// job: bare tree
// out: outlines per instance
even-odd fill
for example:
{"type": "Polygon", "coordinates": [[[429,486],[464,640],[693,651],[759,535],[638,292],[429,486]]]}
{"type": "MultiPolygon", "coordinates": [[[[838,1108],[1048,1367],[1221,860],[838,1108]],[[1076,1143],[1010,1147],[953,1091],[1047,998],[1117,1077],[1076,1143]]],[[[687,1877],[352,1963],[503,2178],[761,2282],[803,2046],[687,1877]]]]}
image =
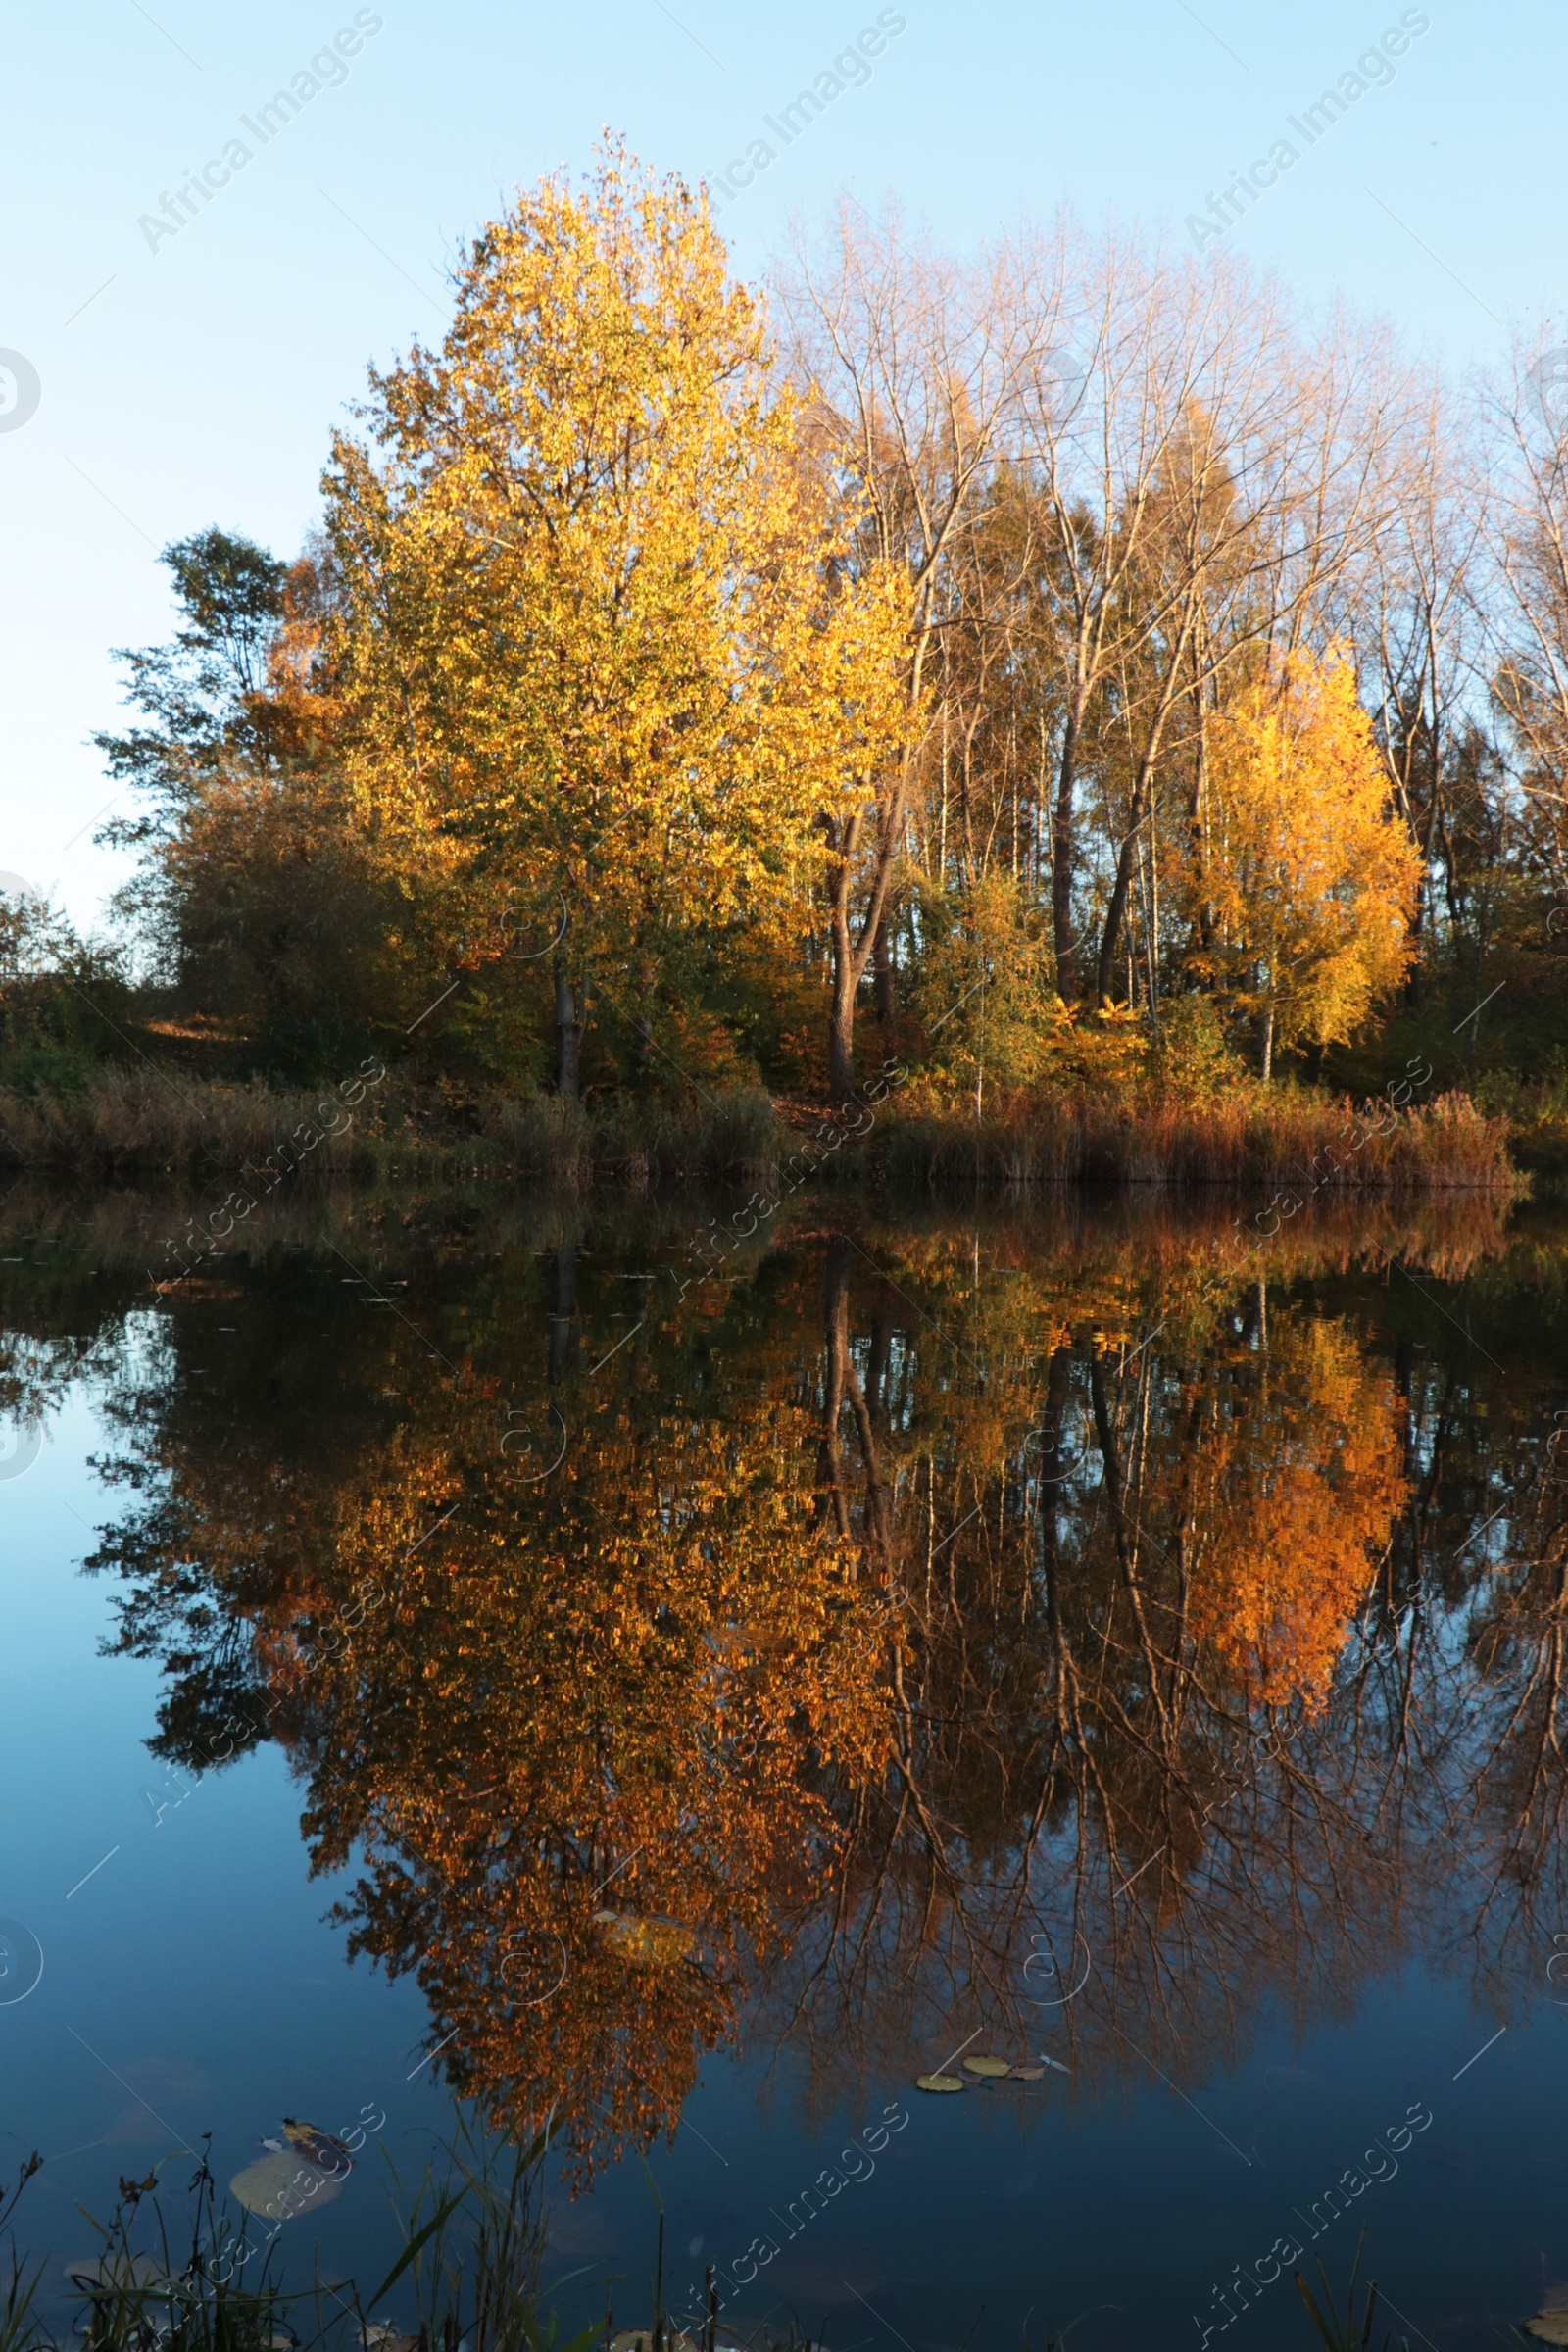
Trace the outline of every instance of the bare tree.
{"type": "Polygon", "coordinates": [[[1508,381],[1484,393],[1482,413],[1494,483],[1484,524],[1492,577],[1487,584],[1492,692],[1513,744],[1516,783],[1530,808],[1531,827],[1553,888],[1568,886],[1568,401],[1555,368],[1558,356],[1538,343],[1515,346],[1508,381]]]}
{"type": "Polygon", "coordinates": [[[870,806],[821,821],[828,861],[826,892],[833,969],[828,1040],[830,1086],[841,1098],[854,1090],[854,1019],[858,991],[870,963],[904,835],[931,691],[934,651],[948,616],[947,569],[957,534],[993,494],[998,461],[1007,448],[1025,387],[1052,339],[1060,303],[1059,248],[1024,255],[1003,242],[963,267],[907,233],[897,212],[875,224],[845,203],[824,252],[798,241],[781,296],[791,368],[810,387],[826,459],[855,487],[861,501],[865,554],[906,565],[915,592],[906,686],[912,723],[904,752],[870,806]]]}
{"type": "MultiPolygon", "coordinates": [[[[1395,805],[1422,860],[1421,882],[1411,920],[1411,940],[1424,949],[1431,931],[1433,875],[1441,861],[1448,876],[1449,917],[1457,915],[1457,879],[1449,822],[1452,763],[1483,659],[1477,601],[1487,520],[1488,470],[1454,464],[1458,419],[1442,379],[1434,371],[1418,389],[1410,422],[1389,471],[1393,510],[1388,526],[1376,536],[1358,648],[1395,805]]],[[[1422,965],[1411,969],[1411,994],[1421,991],[1422,965]]]]}

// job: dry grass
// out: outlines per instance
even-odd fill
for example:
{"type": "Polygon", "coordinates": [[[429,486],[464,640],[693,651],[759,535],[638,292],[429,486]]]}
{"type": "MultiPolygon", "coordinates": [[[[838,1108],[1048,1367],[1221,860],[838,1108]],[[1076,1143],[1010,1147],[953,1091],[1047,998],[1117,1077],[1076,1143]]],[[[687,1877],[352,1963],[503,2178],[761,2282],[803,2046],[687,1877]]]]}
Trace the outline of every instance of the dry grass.
{"type": "MultiPolygon", "coordinates": [[[[914,1090],[886,1103],[864,1143],[829,1165],[834,1176],[874,1165],[895,1182],[1017,1188],[1084,1182],[1412,1194],[1452,1188],[1516,1194],[1525,1187],[1509,1155],[1510,1120],[1485,1114],[1460,1094],[1409,1108],[1377,1133],[1348,1104],[1293,1088],[1254,1089],[1202,1103],[1155,1094],[1125,1098],[1057,1090],[994,1097],[978,1125],[966,1101],[914,1090]]],[[[587,1105],[554,1098],[468,1100],[387,1082],[366,1094],[347,1124],[296,1158],[292,1180],[417,1178],[434,1182],[523,1175],[578,1192],[607,1177],[636,1192],[704,1177],[769,1183],[796,1139],[765,1093],[752,1089],[679,1102],[626,1099],[587,1105]]],[[[330,1095],[264,1086],[175,1081],[156,1071],[112,1071],[65,1099],[0,1089],[0,1165],[76,1177],[167,1175],[189,1181],[265,1169],[283,1140],[327,1124],[330,1095]]]]}
{"type": "MultiPolygon", "coordinates": [[[[190,1177],[263,1167],[277,1146],[314,1121],[324,1096],[316,1092],[171,1078],[151,1070],[112,1070],[64,1098],[0,1089],[0,1163],[58,1172],[128,1175],[154,1173],[190,1177]]],[[[341,1132],[326,1136],[300,1160],[299,1172],[318,1176],[368,1173],[400,1124],[384,1101],[368,1095],[361,1110],[341,1132]]]]}
{"type": "Polygon", "coordinates": [[[978,1122],[971,1103],[911,1094],[891,1108],[883,1148],[884,1163],[892,1179],[922,1181],[938,1189],[976,1182],[1021,1187],[1087,1182],[1191,1187],[1271,1187],[1295,1192],[1410,1194],[1446,1190],[1481,1190],[1514,1197],[1526,1188],[1509,1155],[1510,1121],[1482,1113],[1464,1095],[1451,1094],[1395,1115],[1385,1106],[1382,1132],[1350,1103],[1282,1087],[1265,1099],[1259,1090],[1200,1103],[1152,1094],[1124,1100],[1062,1090],[997,1097],[978,1122]]]}
{"type": "Polygon", "coordinates": [[[613,1176],[637,1191],[694,1176],[723,1176],[767,1181],[791,1141],[766,1094],[752,1088],[679,1105],[631,1100],[589,1107],[554,1097],[503,1102],[485,1118],[485,1136],[512,1166],[582,1188],[600,1176],[613,1176]]]}
{"type": "Polygon", "coordinates": [[[414,1175],[434,1181],[524,1173],[579,1189],[603,1175],[637,1188],[697,1176],[758,1177],[773,1168],[788,1139],[766,1096],[753,1089],[680,1105],[627,1102],[594,1107],[548,1098],[474,1102],[387,1082],[368,1092],[337,1133],[323,1131],[346,1116],[329,1092],[174,1079],[151,1070],[112,1070],[65,1098],[0,1089],[0,1166],[77,1176],[168,1175],[192,1180],[264,1169],[286,1139],[321,1129],[320,1141],[298,1156],[289,1173],[295,1181],[414,1175]]]}

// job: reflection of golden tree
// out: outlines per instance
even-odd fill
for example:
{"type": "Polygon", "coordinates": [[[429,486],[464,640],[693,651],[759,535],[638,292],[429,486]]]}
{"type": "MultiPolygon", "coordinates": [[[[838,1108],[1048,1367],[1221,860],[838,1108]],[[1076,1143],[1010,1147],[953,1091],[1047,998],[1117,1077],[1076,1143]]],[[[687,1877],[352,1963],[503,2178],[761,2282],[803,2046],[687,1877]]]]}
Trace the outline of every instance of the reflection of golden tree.
{"type": "MultiPolygon", "coordinates": [[[[456,1287],[445,1340],[462,1365],[386,1407],[383,1322],[319,1329],[283,1310],[267,1389],[174,1380],[133,1410],[154,1507],[105,1551],[134,1575],[126,1645],[162,1650],[175,1677],[165,1721],[196,1762],[232,1658],[309,1785],[306,1820],[320,1864],[367,1857],[349,1914],[359,1949],[420,1980],[455,2081],[504,2114],[564,2108],[580,2170],[672,2123],[703,2052],[730,2036],[742,1993],[809,2053],[834,2097],[855,2063],[902,2066],[964,2014],[1013,2047],[1058,2025],[1081,2077],[1237,2043],[1261,2000],[1349,1999],[1369,1963],[1364,1919],[1394,1947],[1437,1895],[1422,1759],[1445,1735],[1434,1638],[1481,1571],[1461,1545],[1513,1475],[1464,1383],[1399,1374],[1415,1463],[1442,1460],[1404,1519],[1393,1390],[1349,1324],[1298,1314],[1284,1284],[1347,1272],[1374,1227],[1303,1216],[1268,1244],[1273,1297],[1215,1283],[1214,1236],[1164,1214],[1091,1219],[1081,1211],[978,1227],[942,1217],[777,1250],[757,1278],[693,1290],[671,1322],[589,1381],[584,1332],[607,1321],[602,1276],[565,1248],[456,1287]],[[572,1444],[555,1478],[513,1485],[499,1444],[506,1396],[559,1401],[572,1444]],[[639,1950],[594,1913],[677,1922],[664,1949],[639,1950]],[[1373,1653],[1348,1621],[1389,1538],[1396,1539],[1366,1614],[1385,1638],[1373,1653]],[[1066,2008],[1034,2005],[1085,1961],[1098,1973],[1066,2008]],[[1257,1738],[1267,1719],[1291,1743],[1284,1764],[1257,1738]]],[[[1484,1658],[1504,1713],[1551,1679],[1559,1590],[1535,1573],[1484,1658]]],[[[233,1306],[192,1303],[173,1353],[214,1363],[199,1323],[233,1306]]],[[[1499,1762],[1520,1759],[1500,1715],[1499,1762]]]]}
{"type": "Polygon", "coordinates": [[[1193,1458],[1190,1624],[1252,1699],[1279,1707],[1298,1697],[1320,1710],[1352,1619],[1404,1498],[1393,1382],[1367,1365],[1347,1330],[1320,1320],[1276,1317],[1265,1355],[1207,1402],[1193,1458]]]}
{"type": "Polygon", "coordinates": [[[860,1613],[837,1547],[816,1536],[805,1477],[811,1421],[798,1408],[767,1399],[719,1423],[653,1410],[588,1392],[572,1400],[573,1447],[547,1488],[470,1487],[461,1517],[403,1567],[404,1534],[383,1553],[361,1528],[361,1574],[398,1588],[376,1639],[316,1671],[309,1704],[321,1740],[307,1826],[321,1866],[365,1850],[369,1871],[351,1906],[355,1944],[396,1969],[417,1968],[456,2081],[503,2114],[564,2107],[581,2150],[672,2126],[702,2050],[727,2034],[742,1949],[764,1950],[838,1843],[832,1813],[810,1785],[824,1772],[874,1773],[883,1743],[882,1643],[856,1638],[860,1613]],[[689,1954],[674,1936],[662,1966],[608,1938],[594,1913],[605,1909],[673,1920],[693,1932],[689,1954]]]}
{"type": "Polygon", "coordinates": [[[125,1613],[129,1645],[159,1644],[181,1676],[172,1716],[190,1761],[234,1751],[224,1710],[281,1736],[310,1779],[303,1824],[318,1870],[365,1862],[345,1916],[354,1947],[420,1981],[451,2079],[504,2119],[563,2110],[581,2165],[673,2125],[702,2052],[728,2036],[744,1971],[831,1875],[842,1835],[830,1794],[877,1778],[888,1744],[889,1630],[848,1511],[822,1519],[812,1464],[821,1419],[775,1330],[736,1335],[720,1411],[703,1392],[725,1293],[691,1300],[671,1348],[618,1359],[612,1377],[586,1382],[573,1339],[576,1299],[558,1249],[549,1273],[549,1370],[571,1442],[555,1476],[529,1482],[532,1458],[501,1449],[505,1397],[524,1386],[534,1428],[547,1425],[536,1375],[517,1383],[516,1348],[484,1337],[459,1380],[422,1388],[394,1431],[341,1418],[348,1441],[316,1453],[304,1428],[279,1454],[261,1432],[237,1462],[206,1421],[200,1391],[137,1433],[156,1504],[109,1548],[142,1580],[125,1613]],[[641,1938],[599,1917],[606,1910],[683,1931],[641,1938]],[[220,1669],[238,1647],[237,1684],[220,1669]]]}

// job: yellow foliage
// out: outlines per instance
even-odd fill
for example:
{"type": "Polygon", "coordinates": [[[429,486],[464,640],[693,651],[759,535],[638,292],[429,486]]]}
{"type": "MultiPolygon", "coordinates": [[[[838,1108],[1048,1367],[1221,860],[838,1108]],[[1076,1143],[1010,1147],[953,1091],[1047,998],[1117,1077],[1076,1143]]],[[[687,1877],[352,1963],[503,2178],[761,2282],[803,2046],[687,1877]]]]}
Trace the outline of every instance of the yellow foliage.
{"type": "Polygon", "coordinates": [[[823,472],[806,462],[795,396],[775,386],[759,304],[727,275],[725,249],[702,201],[677,181],[655,182],[612,148],[583,194],[557,176],[523,195],[477,239],[459,273],[455,317],[442,344],[372,379],[371,430],[382,454],[341,438],[326,482],[329,529],[342,587],[335,643],[352,774],[363,806],[399,862],[434,859],[462,879],[475,910],[520,897],[552,921],[564,908],[576,964],[591,956],[596,986],[644,991],[677,934],[745,920],[801,878],[820,853],[812,818],[869,797],[906,723],[901,677],[910,591],[893,565],[846,570],[846,526],[823,472]]]}
{"type": "Polygon", "coordinates": [[[1054,962],[1047,916],[1015,879],[999,870],[982,875],[962,892],[932,899],[918,991],[934,1081],[972,1086],[983,1069],[984,1089],[1073,1085],[1115,1094],[1130,1089],[1144,1072],[1148,1036],[1140,1013],[1107,1003],[1098,1010],[1066,1004],[1053,985],[1054,962]],[[951,920],[945,937],[940,929],[944,914],[951,920]]]}
{"type": "Polygon", "coordinates": [[[1194,956],[1244,1010],[1273,1015],[1276,1040],[1348,1041],[1380,997],[1397,985],[1410,962],[1409,928],[1420,865],[1405,829],[1394,819],[1378,752],[1348,662],[1337,654],[1323,661],[1304,651],[1287,657],[1245,685],[1211,723],[1203,854],[1188,858],[1178,878],[1178,895],[1196,935],[1207,914],[1212,945],[1194,956]]]}

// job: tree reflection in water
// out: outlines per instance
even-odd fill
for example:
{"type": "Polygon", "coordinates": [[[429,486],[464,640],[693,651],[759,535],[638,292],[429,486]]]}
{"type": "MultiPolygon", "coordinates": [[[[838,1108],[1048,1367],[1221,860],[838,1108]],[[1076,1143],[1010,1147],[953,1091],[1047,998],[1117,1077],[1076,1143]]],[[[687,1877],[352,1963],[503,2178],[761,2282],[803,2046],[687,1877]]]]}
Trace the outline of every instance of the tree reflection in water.
{"type": "Polygon", "coordinates": [[[829,2101],[857,2069],[920,2072],[973,2025],[999,2049],[1051,2053],[1091,2092],[1198,2049],[1211,2065],[1238,2053],[1267,2004],[1299,2022],[1348,2007],[1372,1973],[1466,1938],[1481,1987],[1560,1888],[1564,1581],[1568,1541],[1547,1346],[1533,1344],[1507,1244],[1468,1210],[1463,1229],[1300,1222],[1270,1244],[1250,1289],[1215,1289],[1219,1229],[1155,1213],[803,1227],[669,1310],[631,1236],[511,1226],[409,1256],[416,1281],[390,1315],[311,1250],[230,1274],[246,1297],[245,1353],[218,1376],[191,1376],[222,1301],[193,1295],[140,1325],[114,1377],[126,1505],[94,1563],[122,1576],[121,1646],[167,1667],[159,1748],[190,1766],[276,1737],[306,1790],[302,1827],[318,1869],[364,1861],[342,1909],[353,1950],[419,1979],[451,2080],[504,2117],[564,2108],[578,2178],[675,2124],[704,2053],[737,2037],[793,2051],[829,2101]],[[1477,1269],[1487,1347],[1468,1345],[1430,1286],[1477,1269]],[[569,1441],[551,1476],[500,1445],[509,1425],[545,1430],[552,1406],[569,1441]]]}

